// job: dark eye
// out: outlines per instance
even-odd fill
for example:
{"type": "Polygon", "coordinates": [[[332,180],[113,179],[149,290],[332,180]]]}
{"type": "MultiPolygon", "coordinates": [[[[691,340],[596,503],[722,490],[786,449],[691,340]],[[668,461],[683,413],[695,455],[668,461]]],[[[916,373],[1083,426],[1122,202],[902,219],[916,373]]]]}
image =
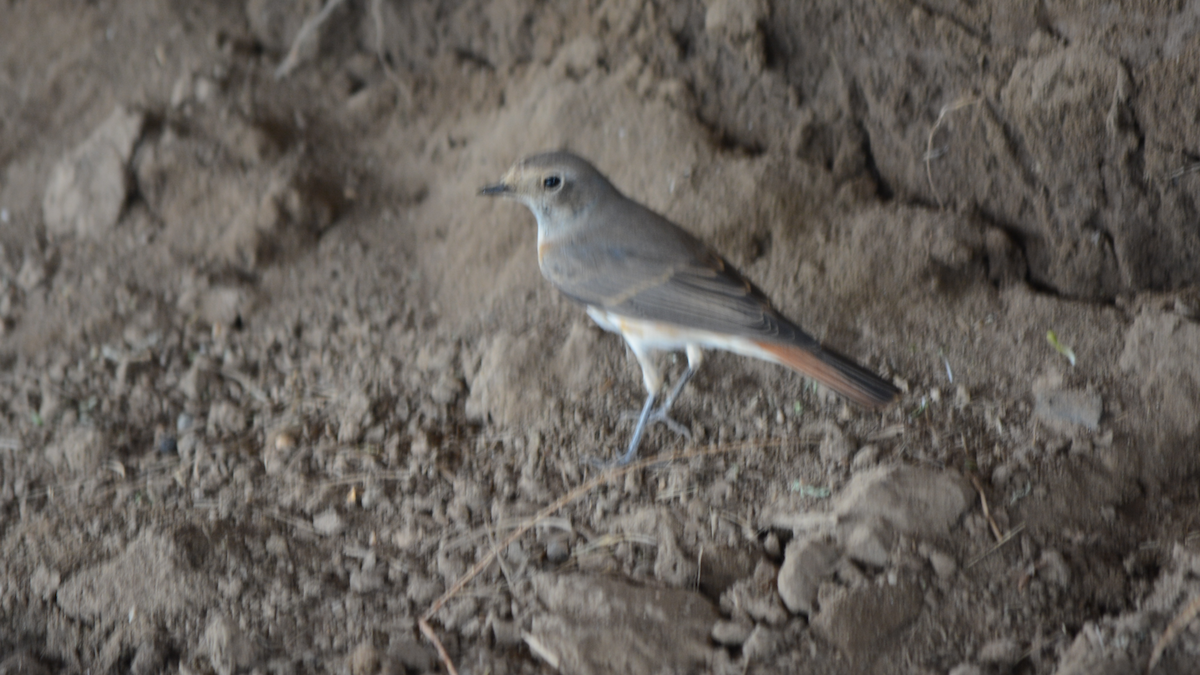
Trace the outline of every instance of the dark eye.
{"type": "Polygon", "coordinates": [[[543,180],[543,184],[544,188],[549,189],[553,189],[559,187],[561,184],[561,177],[553,175],[547,177],[543,180]]]}

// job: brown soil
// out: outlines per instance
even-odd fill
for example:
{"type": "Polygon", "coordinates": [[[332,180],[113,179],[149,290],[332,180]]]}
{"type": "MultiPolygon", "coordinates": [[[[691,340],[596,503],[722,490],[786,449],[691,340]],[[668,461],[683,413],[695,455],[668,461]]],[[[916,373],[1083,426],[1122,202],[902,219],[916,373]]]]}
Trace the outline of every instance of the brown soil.
{"type": "Polygon", "coordinates": [[[479,560],[499,555],[431,615],[430,625],[460,673],[1113,673],[1196,673],[1200,639],[1186,609],[1200,594],[1200,290],[1200,12],[1194,2],[1064,0],[869,2],[355,0],[337,5],[279,69],[319,1],[0,0],[0,673],[422,672],[446,669],[417,622],[479,560]],[[498,550],[533,514],[601,474],[582,459],[621,452],[643,392],[627,350],[539,277],[530,213],[475,195],[518,157],[554,147],[586,155],[630,196],[667,215],[720,250],[805,328],[901,385],[903,402],[882,414],[859,410],[773,365],[714,354],[675,407],[692,441],[655,427],[641,450],[685,455],[599,482],[498,550]]]}

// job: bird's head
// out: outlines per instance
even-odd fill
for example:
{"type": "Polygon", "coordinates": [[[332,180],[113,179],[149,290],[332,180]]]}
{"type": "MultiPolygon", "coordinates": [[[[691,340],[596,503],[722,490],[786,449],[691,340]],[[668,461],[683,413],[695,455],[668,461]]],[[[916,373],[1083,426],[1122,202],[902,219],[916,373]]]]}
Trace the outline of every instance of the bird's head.
{"type": "Polygon", "coordinates": [[[525,204],[534,214],[541,230],[568,227],[607,192],[615,190],[605,177],[587,161],[570,153],[559,151],[539,154],[520,160],[507,171],[498,183],[483,188],[479,194],[510,198],[525,204]]]}

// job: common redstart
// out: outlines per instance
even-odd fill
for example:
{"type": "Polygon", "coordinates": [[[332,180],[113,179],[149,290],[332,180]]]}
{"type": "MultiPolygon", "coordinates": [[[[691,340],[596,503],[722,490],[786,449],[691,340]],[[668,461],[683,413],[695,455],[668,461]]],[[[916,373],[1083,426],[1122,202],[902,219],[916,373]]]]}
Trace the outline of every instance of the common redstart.
{"type": "Polygon", "coordinates": [[[862,406],[879,410],[897,399],[899,392],[892,384],[823,345],[773,308],[765,294],[705,244],[675,224],[623,195],[589,162],[565,151],[533,155],[516,163],[497,184],[482,188],[481,194],[508,197],[525,204],[537,218],[539,262],[543,275],[566,296],[583,305],[591,318],[604,329],[622,335],[639,362],[648,394],[626,451],[615,463],[622,466],[634,459],[648,422],[661,421],[678,430],[684,429],[667,416],[677,396],[702,363],[704,349],[720,349],[784,365],[819,382],[862,406]],[[660,407],[654,408],[664,381],[652,353],[685,350],[689,364],[660,407]]]}

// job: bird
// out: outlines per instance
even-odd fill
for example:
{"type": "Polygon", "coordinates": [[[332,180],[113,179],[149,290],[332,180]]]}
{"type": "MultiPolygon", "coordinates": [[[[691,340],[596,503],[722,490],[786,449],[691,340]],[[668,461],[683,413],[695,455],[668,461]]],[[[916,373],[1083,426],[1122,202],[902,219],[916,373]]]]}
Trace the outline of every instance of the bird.
{"type": "Polygon", "coordinates": [[[815,380],[863,407],[879,411],[898,399],[900,392],[893,384],[825,346],[777,310],[764,293],[718,253],[678,225],[622,194],[605,176],[588,161],[565,150],[535,154],[516,162],[497,183],[481,188],[480,195],[512,199],[530,208],[537,222],[537,256],[542,275],[565,296],[583,306],[590,318],[604,330],[622,335],[640,366],[647,395],[625,453],[609,464],[624,466],[634,459],[648,424],[658,421],[687,436],[686,429],[668,415],[681,391],[701,366],[705,349],[718,349],[779,364],[815,380]],[[660,351],[686,352],[687,367],[658,407],[654,407],[663,392],[664,378],[653,355],[660,351]]]}

